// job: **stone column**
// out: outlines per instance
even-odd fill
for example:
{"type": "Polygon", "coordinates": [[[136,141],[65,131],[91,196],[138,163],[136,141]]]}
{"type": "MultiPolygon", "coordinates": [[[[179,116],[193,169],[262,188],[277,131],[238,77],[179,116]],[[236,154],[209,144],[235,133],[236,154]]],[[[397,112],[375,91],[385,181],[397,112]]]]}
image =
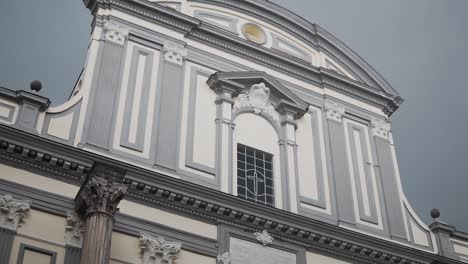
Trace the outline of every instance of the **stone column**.
{"type": "Polygon", "coordinates": [[[11,195],[8,194],[4,195],[0,195],[0,263],[8,263],[9,261],[14,238],[18,227],[25,216],[30,207],[31,202],[26,200],[22,200],[14,199],[11,195]]]}
{"type": "Polygon", "coordinates": [[[180,252],[182,245],[180,242],[170,242],[166,240],[162,237],[152,237],[146,234],[141,234],[140,239],[142,259],[142,264],[173,264],[175,259],[177,259],[178,255],[180,252]]]}
{"type": "Polygon", "coordinates": [[[346,144],[344,128],[342,120],[342,116],[345,112],[345,107],[339,104],[327,101],[325,104],[325,116],[327,120],[328,128],[329,150],[331,158],[331,164],[332,166],[331,171],[334,178],[336,194],[338,219],[341,222],[353,224],[355,223],[355,218],[353,200],[351,186],[351,181],[349,173],[346,149],[346,144]]]}
{"type": "Polygon", "coordinates": [[[377,120],[375,119],[371,121],[372,131],[375,140],[377,156],[379,165],[377,166],[380,172],[384,198],[386,205],[386,209],[388,217],[389,231],[391,237],[402,240],[406,240],[407,236],[402,212],[402,205],[397,178],[395,162],[392,152],[392,145],[390,141],[390,130],[391,128],[389,123],[383,120],[377,120]]]}
{"type": "Polygon", "coordinates": [[[118,204],[127,192],[128,184],[117,183],[123,178],[124,173],[118,172],[112,169],[100,167],[96,169],[87,179],[75,199],[75,208],[79,215],[84,215],[85,221],[83,241],[80,264],[98,264],[109,263],[112,233],[114,221],[114,215],[117,210],[118,204]]]}
{"type": "Polygon", "coordinates": [[[158,104],[159,108],[157,111],[156,120],[158,130],[156,134],[156,147],[155,164],[174,170],[176,169],[177,160],[180,124],[181,107],[183,91],[184,77],[184,61],[187,51],[181,46],[171,43],[167,43],[163,46],[162,53],[162,59],[161,68],[159,71],[159,93],[158,104]]]}

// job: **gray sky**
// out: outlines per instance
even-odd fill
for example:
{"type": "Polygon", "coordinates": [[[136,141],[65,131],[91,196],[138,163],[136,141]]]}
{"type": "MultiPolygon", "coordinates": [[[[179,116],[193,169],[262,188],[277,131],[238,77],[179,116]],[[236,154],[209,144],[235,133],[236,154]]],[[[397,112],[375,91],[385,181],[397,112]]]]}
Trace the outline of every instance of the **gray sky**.
{"type": "MultiPolygon", "coordinates": [[[[379,72],[400,94],[406,101],[403,106],[391,117],[404,191],[413,207],[426,223],[430,223],[429,210],[435,206],[441,210],[442,220],[455,226],[460,230],[468,231],[468,141],[466,137],[468,126],[468,109],[466,101],[468,97],[468,86],[464,79],[468,73],[468,1],[463,0],[275,0],[274,1],[307,19],[322,26],[347,44],[379,72]]],[[[53,105],[59,105],[67,99],[80,72],[85,59],[90,29],[91,16],[80,0],[16,0],[12,1],[0,1],[0,30],[3,34],[0,43],[0,85],[12,89],[28,89],[30,80],[39,79],[43,84],[43,94],[51,99],[53,105]]]]}

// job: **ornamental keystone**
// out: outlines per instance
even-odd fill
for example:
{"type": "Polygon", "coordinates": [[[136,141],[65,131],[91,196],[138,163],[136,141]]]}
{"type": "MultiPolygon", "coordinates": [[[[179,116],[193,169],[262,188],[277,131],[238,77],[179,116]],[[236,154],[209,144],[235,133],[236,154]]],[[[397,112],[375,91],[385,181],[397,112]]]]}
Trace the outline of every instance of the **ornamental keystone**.
{"type": "Polygon", "coordinates": [[[142,255],[143,264],[173,264],[179,253],[181,249],[182,244],[179,242],[171,242],[167,241],[162,237],[153,237],[142,233],[140,236],[140,247],[142,255]]]}
{"type": "Polygon", "coordinates": [[[15,199],[9,194],[4,195],[0,195],[0,227],[1,227],[16,231],[17,227],[20,226],[20,223],[26,215],[26,213],[30,208],[31,201],[27,200],[23,200],[15,199]]]}
{"type": "Polygon", "coordinates": [[[268,230],[264,230],[261,232],[256,232],[253,234],[259,242],[260,242],[265,246],[272,244],[274,239],[267,231],[268,230]]]}

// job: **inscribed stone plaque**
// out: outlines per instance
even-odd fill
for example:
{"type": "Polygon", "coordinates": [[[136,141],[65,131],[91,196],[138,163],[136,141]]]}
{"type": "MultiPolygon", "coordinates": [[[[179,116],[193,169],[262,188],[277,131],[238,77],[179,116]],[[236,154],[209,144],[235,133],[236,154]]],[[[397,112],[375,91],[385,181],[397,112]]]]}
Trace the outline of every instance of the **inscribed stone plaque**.
{"type": "Polygon", "coordinates": [[[267,264],[296,264],[296,254],[286,251],[255,243],[235,238],[230,238],[230,253],[232,261],[230,262],[233,264],[260,264],[258,263],[267,264]]]}

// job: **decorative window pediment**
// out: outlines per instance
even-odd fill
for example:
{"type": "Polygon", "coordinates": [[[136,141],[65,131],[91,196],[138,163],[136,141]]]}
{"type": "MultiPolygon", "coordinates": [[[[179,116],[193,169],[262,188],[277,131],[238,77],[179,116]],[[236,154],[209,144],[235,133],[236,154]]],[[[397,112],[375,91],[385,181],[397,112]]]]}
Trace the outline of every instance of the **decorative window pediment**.
{"type": "Polygon", "coordinates": [[[210,76],[207,82],[208,85],[224,99],[231,99],[237,97],[239,98],[234,106],[234,110],[239,110],[243,108],[251,108],[256,114],[263,113],[272,116],[275,120],[275,115],[271,112],[274,110],[281,114],[288,113],[292,115],[297,119],[307,112],[309,105],[298,96],[273,77],[264,72],[252,71],[248,72],[218,72],[210,76]]]}

